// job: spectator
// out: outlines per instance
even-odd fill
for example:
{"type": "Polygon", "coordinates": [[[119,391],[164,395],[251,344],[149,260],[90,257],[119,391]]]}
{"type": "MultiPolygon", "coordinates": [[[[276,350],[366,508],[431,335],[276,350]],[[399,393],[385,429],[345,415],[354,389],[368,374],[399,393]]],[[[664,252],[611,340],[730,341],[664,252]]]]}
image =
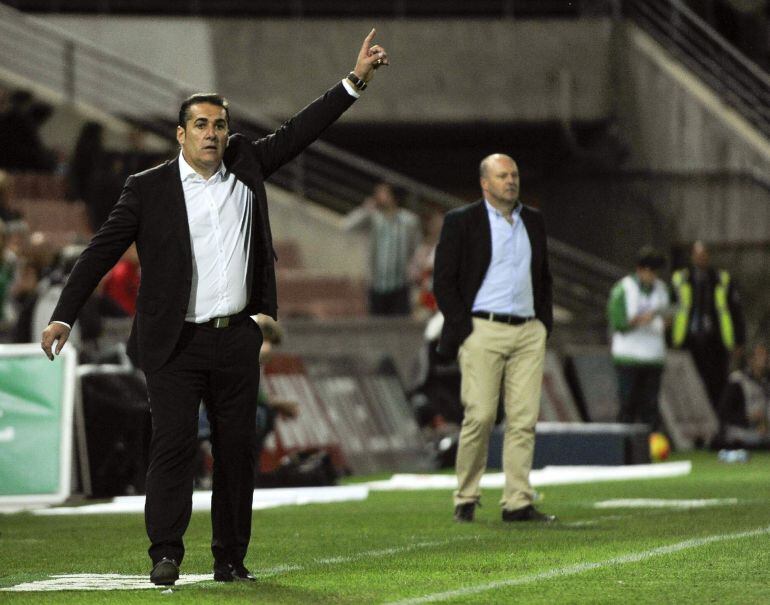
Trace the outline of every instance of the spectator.
{"type": "Polygon", "coordinates": [[[122,257],[110,271],[105,278],[102,285],[102,296],[112,302],[125,316],[134,317],[136,310],[136,302],[140,281],[140,268],[138,254],[134,243],[125,252],[122,257]]]}
{"type": "Polygon", "coordinates": [[[720,426],[720,435],[714,446],[732,449],[739,448],[770,448],[770,435],[768,431],[770,424],[770,381],[768,377],[768,348],[763,344],[756,344],[752,350],[745,367],[730,374],[728,383],[721,399],[719,408],[720,426]]]}
{"type": "Polygon", "coordinates": [[[67,197],[71,200],[83,200],[89,206],[90,187],[94,173],[104,152],[103,141],[103,128],[101,124],[89,120],[82,127],[75,146],[68,172],[68,186],[67,197]]]}
{"type": "Polygon", "coordinates": [[[29,170],[52,171],[56,163],[54,155],[44,147],[38,131],[40,126],[51,114],[50,106],[44,103],[34,101],[32,94],[27,91],[18,90],[10,95],[7,109],[0,117],[0,143],[4,152],[0,155],[0,168],[15,170],[29,170]]]}
{"type": "Polygon", "coordinates": [[[729,272],[711,266],[709,252],[703,241],[696,241],[691,248],[691,265],[674,272],[672,278],[673,293],[677,308],[671,331],[672,347],[689,350],[707,391],[712,407],[716,411],[727,381],[732,355],[737,363],[742,353],[745,340],[745,324],[739,292],[729,272]]]}
{"type": "Polygon", "coordinates": [[[433,272],[436,246],[439,239],[443,222],[443,213],[437,210],[431,213],[426,219],[423,238],[412,257],[409,266],[409,280],[417,286],[417,314],[426,319],[434,314],[438,309],[433,290],[433,272]]]}
{"type": "Polygon", "coordinates": [[[392,187],[386,183],[379,183],[375,187],[371,196],[367,197],[359,208],[353,210],[346,217],[344,225],[346,230],[367,229],[370,237],[370,266],[371,284],[369,296],[369,307],[371,315],[392,316],[409,315],[411,309],[409,280],[407,272],[409,260],[413,257],[419,241],[419,221],[413,213],[399,207],[392,187]]]}
{"type": "Polygon", "coordinates": [[[13,311],[11,287],[16,276],[17,262],[17,256],[7,248],[7,231],[5,223],[0,220],[0,324],[5,332],[9,326],[15,319],[13,311]]]}
{"type": "Polygon", "coordinates": [[[618,379],[620,406],[618,422],[626,423],[641,422],[649,425],[652,432],[659,429],[658,398],[666,353],[665,330],[670,304],[668,290],[664,282],[658,278],[658,273],[665,263],[665,259],[660,253],[649,247],[645,247],[639,252],[634,273],[626,276],[616,283],[611,291],[608,304],[608,317],[612,336],[611,351],[618,379]]]}
{"type": "Polygon", "coordinates": [[[11,191],[11,179],[7,172],[0,170],[0,220],[7,222],[15,221],[21,219],[21,214],[16,210],[10,207],[11,191]]]}

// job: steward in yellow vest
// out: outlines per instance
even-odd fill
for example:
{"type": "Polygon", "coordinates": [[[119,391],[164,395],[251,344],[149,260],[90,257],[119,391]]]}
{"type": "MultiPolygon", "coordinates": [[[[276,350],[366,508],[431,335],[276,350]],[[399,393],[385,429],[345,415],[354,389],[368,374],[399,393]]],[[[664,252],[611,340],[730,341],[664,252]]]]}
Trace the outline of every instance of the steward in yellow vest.
{"type": "Polygon", "coordinates": [[[678,270],[673,273],[671,282],[676,311],[671,326],[671,347],[689,350],[705,386],[712,404],[716,410],[726,383],[729,371],[731,353],[740,354],[745,340],[745,326],[740,298],[733,279],[728,271],[712,267],[706,246],[701,242],[695,242],[692,249],[690,266],[678,270]]]}

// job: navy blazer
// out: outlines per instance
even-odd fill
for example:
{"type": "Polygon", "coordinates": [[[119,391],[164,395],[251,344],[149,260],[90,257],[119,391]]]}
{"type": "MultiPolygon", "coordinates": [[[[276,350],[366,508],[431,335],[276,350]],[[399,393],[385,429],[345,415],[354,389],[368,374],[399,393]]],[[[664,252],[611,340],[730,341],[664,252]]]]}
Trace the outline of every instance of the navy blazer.
{"type": "MultiPolygon", "coordinates": [[[[473,330],[471,314],[473,303],[482,284],[492,258],[491,228],[484,199],[451,211],[446,215],[435,256],[433,286],[439,308],[444,316],[444,324],[437,351],[443,356],[455,358],[461,344],[473,330]]],[[[549,268],[545,224],[541,213],[532,207],[523,205],[520,216],[527,231],[532,250],[531,270],[535,315],[545,326],[549,334],[553,322],[552,303],[552,277],[549,268]]]]}
{"type": "MultiPolygon", "coordinates": [[[[192,281],[192,252],[188,220],[177,157],[161,165],[128,178],[120,197],[105,223],[94,236],[72,270],[51,319],[73,324],[81,308],[102,278],[113,266],[132,242],[136,242],[141,266],[141,282],[137,299],[137,309],[128,343],[128,354],[135,364],[147,372],[159,369],[169,358],[180,336],[190,297],[192,281]]],[[[277,318],[277,301],[274,264],[276,257],[273,249],[264,180],[308,146],[356,100],[338,83],[271,134],[258,140],[250,140],[239,134],[230,136],[223,160],[225,166],[250,189],[253,196],[252,245],[249,258],[250,292],[246,310],[251,314],[263,313],[277,318]]]]}

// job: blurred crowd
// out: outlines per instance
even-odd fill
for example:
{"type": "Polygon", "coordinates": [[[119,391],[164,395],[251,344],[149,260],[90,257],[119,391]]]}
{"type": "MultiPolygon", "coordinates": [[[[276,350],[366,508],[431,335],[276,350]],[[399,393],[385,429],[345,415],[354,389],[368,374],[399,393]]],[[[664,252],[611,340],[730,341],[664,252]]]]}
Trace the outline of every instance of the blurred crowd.
{"type": "MultiPolygon", "coordinates": [[[[41,332],[47,324],[61,288],[89,237],[106,219],[112,206],[117,200],[127,176],[158,163],[161,155],[144,150],[144,133],[139,129],[132,130],[127,137],[128,144],[119,150],[108,149],[104,146],[102,125],[88,121],[83,125],[71,156],[45,147],[39,131],[52,114],[52,106],[24,90],[8,91],[0,90],[0,139],[4,151],[0,156],[0,342],[38,342],[41,332]],[[87,210],[88,222],[68,245],[60,245],[55,223],[46,230],[32,230],[23,211],[23,205],[14,202],[29,195],[61,202],[83,202],[87,210]],[[18,183],[27,181],[30,174],[39,176],[42,184],[31,193],[18,183]],[[47,191],[52,183],[63,184],[47,191]]],[[[133,317],[139,282],[139,267],[136,249],[132,246],[100,284],[81,314],[71,339],[86,359],[98,354],[98,340],[105,317],[133,317]]]]}

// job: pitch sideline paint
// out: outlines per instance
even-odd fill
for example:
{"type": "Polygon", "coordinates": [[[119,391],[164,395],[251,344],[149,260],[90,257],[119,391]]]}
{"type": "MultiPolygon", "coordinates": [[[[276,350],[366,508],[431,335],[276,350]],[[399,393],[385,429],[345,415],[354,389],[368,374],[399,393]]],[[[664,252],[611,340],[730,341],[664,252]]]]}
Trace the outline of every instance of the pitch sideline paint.
{"type": "Polygon", "coordinates": [[[631,553],[597,562],[577,564],[504,580],[500,580],[459,589],[391,602],[386,605],[418,605],[473,595],[496,589],[532,583],[553,578],[569,576],[612,566],[639,562],[651,558],[702,546],[708,544],[730,540],[762,536],[770,534],[770,526],[762,528],[729,534],[721,534],[692,539],[635,553],[631,553]]]}

